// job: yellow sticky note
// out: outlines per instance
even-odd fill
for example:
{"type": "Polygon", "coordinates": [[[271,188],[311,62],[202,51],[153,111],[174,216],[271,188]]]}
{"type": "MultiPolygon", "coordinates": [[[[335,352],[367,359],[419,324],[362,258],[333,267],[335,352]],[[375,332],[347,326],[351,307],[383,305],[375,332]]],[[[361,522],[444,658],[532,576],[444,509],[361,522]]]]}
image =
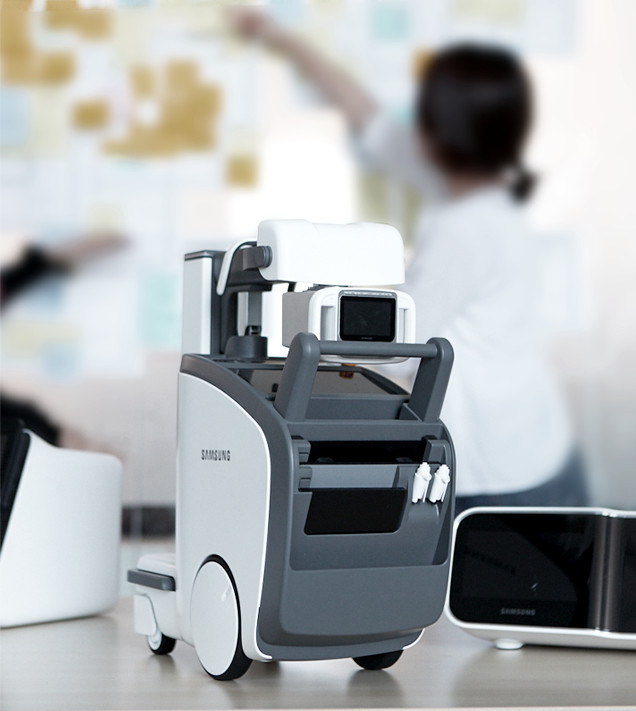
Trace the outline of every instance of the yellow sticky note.
{"type": "Polygon", "coordinates": [[[170,92],[180,92],[194,86],[198,80],[198,68],[195,61],[189,60],[172,60],[166,64],[164,72],[166,83],[166,89],[170,92]]]}
{"type": "Polygon", "coordinates": [[[131,68],[130,73],[130,80],[135,94],[140,98],[147,98],[154,95],[156,87],[156,77],[152,68],[146,65],[138,64],[131,68]]]}
{"type": "Polygon", "coordinates": [[[24,56],[28,54],[32,51],[32,47],[29,35],[29,22],[30,18],[29,14],[20,7],[12,4],[8,4],[3,2],[0,6],[0,53],[3,59],[10,57],[24,56]]]}
{"type": "Polygon", "coordinates": [[[73,122],[76,128],[86,130],[103,128],[108,122],[109,111],[107,102],[103,100],[94,100],[90,101],[85,101],[77,103],[73,108],[73,122]]]}
{"type": "Polygon", "coordinates": [[[64,29],[74,29],[80,12],[80,8],[77,0],[48,0],[46,5],[44,18],[46,26],[51,29],[61,30],[64,29]]]}
{"type": "Polygon", "coordinates": [[[183,134],[187,148],[196,151],[202,151],[211,150],[216,147],[216,136],[210,121],[203,117],[194,117],[185,127],[183,134]]]}
{"type": "Polygon", "coordinates": [[[233,155],[228,158],[226,164],[225,175],[226,183],[233,187],[241,187],[248,188],[255,187],[258,182],[258,162],[255,156],[249,155],[233,155]]]}
{"type": "Polygon", "coordinates": [[[216,116],[220,111],[222,103],[222,91],[220,87],[216,85],[204,85],[202,84],[195,87],[190,94],[188,98],[191,111],[198,113],[203,113],[207,116],[216,116]]]}
{"type": "Polygon", "coordinates": [[[111,35],[113,26],[113,12],[107,8],[94,7],[84,9],[79,12],[75,19],[75,29],[85,38],[91,40],[98,40],[107,38],[111,35]]]}
{"type": "Polygon", "coordinates": [[[23,55],[17,55],[3,56],[1,65],[2,69],[1,76],[3,83],[10,85],[25,85],[34,84],[39,81],[40,73],[39,75],[40,61],[39,57],[35,52],[31,52],[23,55]]]}
{"type": "Polygon", "coordinates": [[[63,83],[69,80],[73,77],[75,70],[75,61],[71,52],[65,51],[51,51],[46,52],[41,55],[39,71],[39,81],[45,84],[58,84],[63,83]]]}

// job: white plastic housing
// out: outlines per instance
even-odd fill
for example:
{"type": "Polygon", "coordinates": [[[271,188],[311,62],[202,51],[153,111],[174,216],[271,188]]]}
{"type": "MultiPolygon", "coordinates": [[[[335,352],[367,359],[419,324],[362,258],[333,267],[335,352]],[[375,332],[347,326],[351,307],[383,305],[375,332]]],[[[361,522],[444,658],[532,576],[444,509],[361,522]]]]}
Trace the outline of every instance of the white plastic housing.
{"type": "MultiPolygon", "coordinates": [[[[613,632],[596,629],[581,629],[554,627],[546,627],[469,622],[461,620],[453,614],[450,604],[450,584],[448,585],[445,607],[445,614],[451,622],[473,636],[492,641],[498,649],[516,650],[525,644],[598,648],[636,650],[636,634],[613,632]]],[[[613,510],[608,508],[542,507],[476,507],[462,512],[454,521],[452,552],[450,564],[452,572],[455,552],[455,544],[458,528],[464,518],[477,513],[524,513],[547,514],[551,513],[568,514],[592,513],[607,516],[633,516],[630,512],[613,510]]]]}
{"type": "Polygon", "coordinates": [[[211,254],[207,255],[203,253],[197,258],[186,258],[184,264],[183,287],[182,324],[182,353],[210,354],[212,321],[213,275],[214,259],[211,254]]]}
{"type": "MultiPolygon", "coordinates": [[[[412,298],[406,293],[394,290],[352,289],[338,287],[326,287],[321,289],[302,292],[288,292],[283,295],[283,345],[289,346],[297,333],[305,332],[314,333],[320,340],[341,341],[339,330],[340,316],[340,296],[381,297],[396,297],[396,307],[395,338],[393,343],[414,343],[416,334],[415,306],[412,298]]],[[[364,363],[378,363],[397,360],[395,359],[365,359],[364,363]]],[[[327,355],[326,360],[340,361],[343,359],[327,355]]],[[[347,362],[351,362],[351,357],[346,357],[347,362]]]]}
{"type": "Polygon", "coordinates": [[[121,464],[111,455],[68,450],[52,446],[29,432],[30,443],[0,554],[0,628],[85,616],[101,613],[113,607],[117,601],[121,514],[121,464]]]}
{"type": "Polygon", "coordinates": [[[263,277],[271,281],[300,282],[325,285],[360,286],[380,286],[401,284],[405,280],[403,243],[399,231],[390,225],[373,223],[327,224],[317,224],[302,220],[269,220],[259,223],[257,245],[271,247],[273,260],[270,266],[259,269],[263,277]]]}

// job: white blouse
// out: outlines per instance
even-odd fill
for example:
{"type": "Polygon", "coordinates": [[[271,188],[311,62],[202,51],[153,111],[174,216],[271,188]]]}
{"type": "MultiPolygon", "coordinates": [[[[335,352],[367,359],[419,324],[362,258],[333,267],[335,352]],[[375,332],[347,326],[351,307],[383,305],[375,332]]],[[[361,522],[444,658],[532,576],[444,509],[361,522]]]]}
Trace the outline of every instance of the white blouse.
{"type": "MultiPolygon", "coordinates": [[[[537,299],[536,255],[522,211],[502,186],[478,190],[458,199],[444,199],[441,178],[424,159],[413,128],[396,124],[379,112],[364,129],[358,139],[363,158],[377,168],[410,184],[436,203],[421,212],[416,226],[415,251],[403,289],[414,297],[417,315],[417,339],[423,342],[433,336],[447,337],[455,350],[455,361],[442,416],[452,435],[457,455],[457,495],[512,493],[539,486],[555,475],[564,464],[573,446],[572,435],[564,404],[546,361],[537,299]]],[[[416,364],[409,362],[412,377],[416,364]]]]}

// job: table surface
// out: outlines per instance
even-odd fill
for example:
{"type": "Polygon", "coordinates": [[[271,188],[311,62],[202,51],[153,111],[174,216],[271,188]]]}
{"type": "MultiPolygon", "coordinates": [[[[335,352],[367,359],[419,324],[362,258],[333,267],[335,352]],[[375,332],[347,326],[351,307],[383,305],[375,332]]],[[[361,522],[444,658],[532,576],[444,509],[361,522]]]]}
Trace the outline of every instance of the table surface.
{"type": "Polygon", "coordinates": [[[453,627],[444,617],[426,632],[422,640],[389,670],[374,672],[360,670],[351,660],[308,662],[254,663],[244,678],[233,682],[216,682],[202,671],[192,647],[180,642],[171,656],[157,657],[148,652],[144,638],[133,633],[132,598],[122,598],[114,611],[101,617],[2,630],[0,634],[0,707],[3,711],[38,710],[258,708],[498,707],[621,706],[636,708],[636,652],[529,647],[516,651],[501,651],[453,627]]]}

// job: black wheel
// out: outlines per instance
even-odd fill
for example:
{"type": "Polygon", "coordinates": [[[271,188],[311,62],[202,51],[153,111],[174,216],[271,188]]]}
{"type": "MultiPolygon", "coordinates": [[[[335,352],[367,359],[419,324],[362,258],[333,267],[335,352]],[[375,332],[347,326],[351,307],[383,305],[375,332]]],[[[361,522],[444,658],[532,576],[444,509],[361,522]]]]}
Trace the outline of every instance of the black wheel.
{"type": "Polygon", "coordinates": [[[398,661],[402,654],[402,650],[384,653],[353,658],[354,662],[364,669],[369,670],[380,670],[390,667],[398,661]]]}
{"type": "Polygon", "coordinates": [[[176,643],[175,639],[164,635],[158,631],[155,635],[147,637],[148,646],[153,653],[157,655],[164,655],[169,654],[174,650],[176,643]]]}
{"type": "Polygon", "coordinates": [[[239,639],[235,653],[231,663],[227,670],[221,674],[213,674],[206,670],[205,670],[213,679],[220,681],[229,681],[237,679],[244,675],[248,670],[252,662],[244,653],[242,647],[239,636],[239,639]]]}

